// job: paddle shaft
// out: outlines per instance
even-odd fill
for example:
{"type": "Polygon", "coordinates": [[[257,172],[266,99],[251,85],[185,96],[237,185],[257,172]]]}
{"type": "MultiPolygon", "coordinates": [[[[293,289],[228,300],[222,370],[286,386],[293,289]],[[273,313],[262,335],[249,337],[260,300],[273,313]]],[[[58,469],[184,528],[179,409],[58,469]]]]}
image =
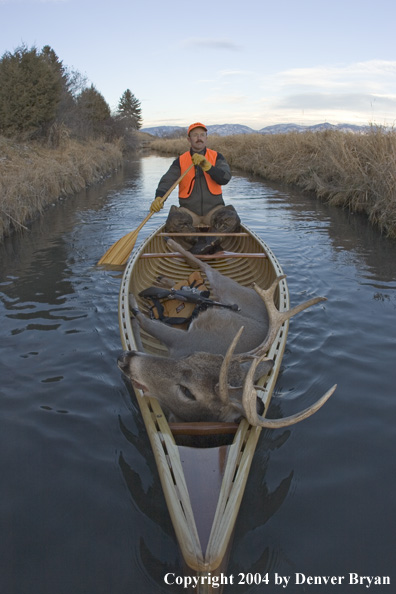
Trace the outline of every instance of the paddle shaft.
{"type": "Polygon", "coordinates": [[[172,192],[179,184],[189,171],[194,167],[194,163],[192,163],[186,170],[174,183],[170,188],[164,195],[162,198],[161,205],[163,205],[166,200],[172,192]]]}
{"type": "MultiPolygon", "coordinates": [[[[156,211],[150,211],[148,214],[135,230],[130,232],[115,242],[107,251],[98,262],[99,265],[107,264],[112,265],[121,265],[125,264],[134,247],[139,232],[146,223],[156,211]]],[[[186,175],[194,166],[193,162],[186,170],[172,185],[164,195],[161,200],[161,208],[171,193],[186,175]]]]}
{"type": "MultiPolygon", "coordinates": [[[[179,184],[185,176],[194,166],[193,162],[186,170],[174,183],[164,195],[161,200],[161,208],[162,208],[166,200],[173,191],[179,184]]],[[[135,230],[134,233],[138,233],[155,212],[156,211],[150,211],[143,221],[140,224],[135,230]]]]}

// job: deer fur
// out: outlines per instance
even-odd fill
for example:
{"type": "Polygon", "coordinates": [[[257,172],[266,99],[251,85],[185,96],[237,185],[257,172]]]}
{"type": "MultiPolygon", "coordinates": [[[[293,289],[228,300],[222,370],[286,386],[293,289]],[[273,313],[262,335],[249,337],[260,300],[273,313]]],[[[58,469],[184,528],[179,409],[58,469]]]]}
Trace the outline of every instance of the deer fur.
{"type": "Polygon", "coordinates": [[[140,327],[164,343],[169,351],[169,357],[151,355],[136,351],[125,352],[119,357],[118,366],[131,380],[134,386],[143,390],[144,394],[158,399],[171,420],[196,421],[235,421],[244,416],[253,424],[270,427],[292,424],[313,413],[332,395],[327,393],[313,407],[286,419],[266,419],[257,414],[254,382],[273,367],[273,361],[267,359],[266,354],[281,324],[296,313],[325,298],[315,298],[287,312],[279,313],[273,304],[273,295],[281,276],[277,279],[270,289],[264,290],[257,287],[243,287],[185,250],[172,239],[168,239],[168,244],[173,251],[177,251],[192,267],[202,269],[218,301],[232,305],[237,303],[239,311],[221,308],[208,308],[192,321],[187,331],[172,327],[147,317],[138,310],[131,294],[131,308],[140,327]]]}

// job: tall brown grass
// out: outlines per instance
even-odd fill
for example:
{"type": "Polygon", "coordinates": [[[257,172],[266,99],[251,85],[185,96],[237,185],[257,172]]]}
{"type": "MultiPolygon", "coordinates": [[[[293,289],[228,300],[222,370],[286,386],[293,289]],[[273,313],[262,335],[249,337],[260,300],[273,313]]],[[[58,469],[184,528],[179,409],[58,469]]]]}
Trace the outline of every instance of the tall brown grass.
{"type": "MultiPolygon", "coordinates": [[[[271,180],[294,185],[305,191],[312,191],[319,197],[333,204],[358,212],[366,213],[371,223],[377,226],[387,237],[396,238],[396,132],[374,127],[367,134],[354,134],[338,131],[309,132],[272,135],[243,135],[223,137],[209,136],[208,145],[223,154],[233,168],[271,180]]],[[[161,140],[151,142],[152,149],[177,156],[189,148],[186,140],[161,140]]]]}
{"type": "Polygon", "coordinates": [[[0,241],[14,230],[21,229],[39,214],[50,204],[62,197],[73,194],[89,185],[98,181],[121,165],[122,161],[122,150],[118,145],[99,141],[79,142],[69,139],[67,134],[55,148],[32,143],[18,144],[0,136],[0,241]]]}

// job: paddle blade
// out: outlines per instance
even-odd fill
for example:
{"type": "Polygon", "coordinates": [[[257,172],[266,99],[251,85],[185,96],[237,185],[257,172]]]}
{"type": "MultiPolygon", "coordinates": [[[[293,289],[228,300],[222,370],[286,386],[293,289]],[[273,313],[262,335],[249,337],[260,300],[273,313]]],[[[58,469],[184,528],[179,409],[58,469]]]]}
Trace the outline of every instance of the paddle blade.
{"type": "MultiPolygon", "coordinates": [[[[150,211],[148,214],[140,224],[137,229],[131,232],[120,239],[111,246],[100,260],[99,259],[98,265],[122,265],[126,263],[130,254],[134,247],[139,232],[145,224],[153,215],[155,211],[150,211]]],[[[162,207],[168,197],[171,193],[190,170],[194,167],[194,163],[191,164],[162,197],[162,207]]]]}
{"type": "Polygon", "coordinates": [[[138,233],[137,229],[129,233],[118,240],[109,248],[99,261],[97,265],[122,265],[126,263],[135,245],[137,239],[138,233]]]}

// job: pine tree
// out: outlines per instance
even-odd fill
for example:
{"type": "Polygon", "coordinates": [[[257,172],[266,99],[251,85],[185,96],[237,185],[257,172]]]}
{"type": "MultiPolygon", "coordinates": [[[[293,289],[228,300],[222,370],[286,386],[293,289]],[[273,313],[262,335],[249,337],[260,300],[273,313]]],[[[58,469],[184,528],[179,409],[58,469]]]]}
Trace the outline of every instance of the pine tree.
{"type": "Polygon", "coordinates": [[[96,122],[105,122],[110,116],[110,109],[102,94],[98,91],[93,84],[88,88],[83,90],[77,98],[77,102],[81,110],[89,120],[96,122]]]}
{"type": "Polygon", "coordinates": [[[123,94],[120,99],[118,106],[117,113],[118,117],[125,121],[126,126],[130,127],[136,130],[140,129],[142,125],[141,106],[140,102],[128,88],[123,94]]]}
{"type": "Polygon", "coordinates": [[[20,134],[32,136],[45,135],[51,125],[55,120],[62,90],[62,67],[55,54],[48,46],[44,53],[40,53],[35,47],[29,49],[23,45],[13,53],[7,52],[3,55],[0,61],[0,133],[9,136],[20,134]]]}
{"type": "Polygon", "coordinates": [[[77,98],[76,105],[76,113],[80,128],[80,136],[99,136],[103,134],[107,134],[107,127],[110,123],[111,119],[111,115],[110,108],[103,96],[92,84],[89,88],[83,90],[77,98]]]}

